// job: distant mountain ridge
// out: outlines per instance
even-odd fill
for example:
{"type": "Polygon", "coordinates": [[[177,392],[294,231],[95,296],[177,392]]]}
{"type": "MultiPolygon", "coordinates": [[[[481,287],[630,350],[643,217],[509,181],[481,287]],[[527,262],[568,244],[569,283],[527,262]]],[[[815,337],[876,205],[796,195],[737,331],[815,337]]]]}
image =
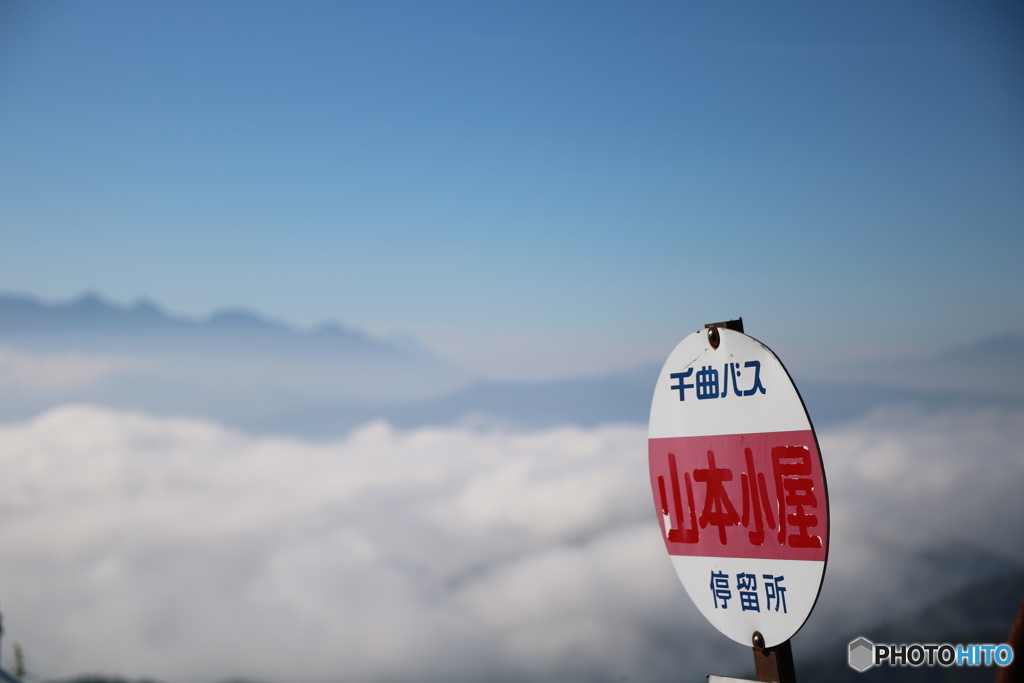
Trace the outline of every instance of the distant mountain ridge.
{"type": "Polygon", "coordinates": [[[1024,337],[1009,332],[985,338],[959,341],[944,351],[922,358],[909,360],[876,361],[868,363],[857,363],[835,368],[829,378],[833,382],[957,393],[968,393],[1024,399],[1024,337]]]}
{"type": "Polygon", "coordinates": [[[115,334],[114,341],[123,346],[170,339],[177,343],[199,340],[223,339],[235,342],[243,335],[248,343],[269,342],[300,344],[311,350],[328,350],[332,347],[380,353],[405,353],[402,349],[336,323],[326,323],[309,332],[303,332],[242,309],[228,309],[216,312],[201,320],[169,315],[153,302],[142,298],[130,307],[122,308],[93,293],[87,293],[69,302],[48,304],[26,295],[0,294],[0,343],[10,346],[30,345],[34,348],[77,350],[115,334]]]}
{"type": "MultiPolygon", "coordinates": [[[[292,433],[316,437],[335,437],[366,421],[383,418],[402,428],[468,422],[535,428],[566,424],[589,426],[611,422],[646,423],[660,363],[597,377],[527,382],[480,380],[438,357],[409,336],[380,341],[351,327],[330,323],[305,332],[245,310],[227,309],[199,319],[172,315],[145,299],[123,308],[90,293],[64,303],[44,303],[31,296],[0,293],[0,420],[25,419],[57,404],[85,401],[155,413],[207,417],[250,431],[292,433]]],[[[1006,334],[961,346],[914,363],[846,369],[846,375],[833,378],[795,378],[814,426],[825,427],[854,419],[876,409],[909,406],[928,411],[993,406],[1024,408],[1024,339],[1006,334]]]]}
{"type": "Polygon", "coordinates": [[[425,349],[415,339],[379,340],[357,330],[331,322],[305,332],[247,311],[234,309],[217,312],[202,320],[167,314],[156,304],[143,299],[129,307],[120,307],[90,292],[70,302],[46,303],[27,296],[0,293],[0,419],[21,419],[56,404],[80,401],[173,414],[210,417],[246,428],[282,423],[278,416],[294,414],[306,405],[365,405],[426,399],[460,389],[472,381],[471,375],[425,349]]]}

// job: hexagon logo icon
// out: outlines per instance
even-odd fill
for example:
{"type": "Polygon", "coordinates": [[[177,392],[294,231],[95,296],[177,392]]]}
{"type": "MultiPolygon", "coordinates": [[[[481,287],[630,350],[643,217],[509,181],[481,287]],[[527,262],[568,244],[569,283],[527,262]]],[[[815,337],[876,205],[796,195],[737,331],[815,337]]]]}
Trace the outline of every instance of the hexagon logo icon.
{"type": "Polygon", "coordinates": [[[873,666],[874,652],[874,644],[862,637],[859,638],[849,643],[849,666],[859,672],[863,672],[873,666]]]}

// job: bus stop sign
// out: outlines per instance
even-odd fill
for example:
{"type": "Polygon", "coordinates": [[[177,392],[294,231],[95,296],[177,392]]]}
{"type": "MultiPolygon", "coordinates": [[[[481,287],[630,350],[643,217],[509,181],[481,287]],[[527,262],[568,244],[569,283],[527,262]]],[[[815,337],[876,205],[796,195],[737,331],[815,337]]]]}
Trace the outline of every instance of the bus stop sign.
{"type": "Polygon", "coordinates": [[[649,467],[655,507],[668,553],[684,588],[703,615],[725,635],[749,647],[755,632],[760,632],[768,649],[786,641],[802,627],[817,601],[828,555],[829,517],[824,472],[816,437],[801,399],[789,375],[773,352],[754,338],[732,329],[713,327],[690,334],[672,352],[659,375],[652,403],[649,436],[649,467]]]}

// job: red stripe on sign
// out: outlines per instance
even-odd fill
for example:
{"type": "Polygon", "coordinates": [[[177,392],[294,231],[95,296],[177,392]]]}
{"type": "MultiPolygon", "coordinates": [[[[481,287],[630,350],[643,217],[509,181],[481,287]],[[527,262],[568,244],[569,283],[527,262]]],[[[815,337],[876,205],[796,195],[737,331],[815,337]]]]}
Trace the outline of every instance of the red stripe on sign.
{"type": "Polygon", "coordinates": [[[827,549],[828,509],[820,456],[812,430],[802,431],[649,439],[649,464],[654,501],[669,555],[825,561],[827,549]]]}

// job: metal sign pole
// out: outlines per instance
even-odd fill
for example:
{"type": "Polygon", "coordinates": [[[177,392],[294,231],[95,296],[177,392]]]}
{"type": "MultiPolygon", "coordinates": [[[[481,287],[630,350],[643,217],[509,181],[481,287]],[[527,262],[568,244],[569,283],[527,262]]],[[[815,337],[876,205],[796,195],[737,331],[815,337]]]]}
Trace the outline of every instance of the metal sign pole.
{"type": "Polygon", "coordinates": [[[753,636],[753,654],[757,681],[776,683],[796,683],[795,671],[791,647],[789,639],[772,648],[764,648],[764,640],[760,632],[755,632],[753,636]]]}

